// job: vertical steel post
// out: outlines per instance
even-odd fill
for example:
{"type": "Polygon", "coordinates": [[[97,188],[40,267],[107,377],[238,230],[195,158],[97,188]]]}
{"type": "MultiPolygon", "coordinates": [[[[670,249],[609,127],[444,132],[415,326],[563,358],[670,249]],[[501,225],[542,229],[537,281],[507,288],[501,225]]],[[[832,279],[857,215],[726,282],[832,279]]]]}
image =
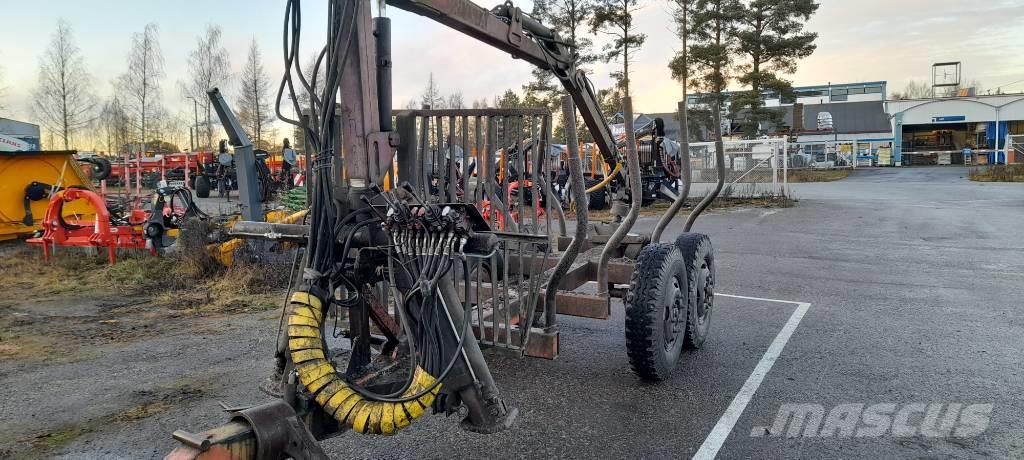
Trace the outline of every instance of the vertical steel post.
{"type": "Polygon", "coordinates": [[[263,221],[263,216],[259,185],[256,167],[256,159],[252,143],[220,92],[216,87],[207,92],[211,102],[229,138],[231,145],[235,148],[234,155],[234,161],[239,190],[239,200],[241,205],[243,218],[248,221],[263,221]]]}
{"type": "Polygon", "coordinates": [[[390,19],[386,17],[377,17],[373,19],[377,59],[377,88],[379,120],[381,131],[392,131],[393,127],[391,110],[392,106],[392,72],[391,49],[391,26],[390,19]]]}

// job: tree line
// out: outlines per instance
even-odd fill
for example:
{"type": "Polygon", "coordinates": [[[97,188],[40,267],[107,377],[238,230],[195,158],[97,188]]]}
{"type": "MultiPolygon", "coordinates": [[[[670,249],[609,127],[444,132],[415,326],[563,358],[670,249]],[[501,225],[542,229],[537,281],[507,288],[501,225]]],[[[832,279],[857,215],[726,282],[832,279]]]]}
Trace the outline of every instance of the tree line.
{"type": "MultiPolygon", "coordinates": [[[[690,89],[703,95],[687,123],[692,140],[705,140],[705,135],[721,124],[721,110],[725,105],[727,89],[735,83],[743,89],[729,93],[729,115],[742,114],[741,129],[746,136],[753,137],[767,126],[780,124],[783,116],[781,109],[764,107],[763,92],[771,92],[790,99],[793,95],[792,82],[785,77],[795,72],[798,61],[814,53],[817,34],[805,31],[803,27],[820,6],[813,0],[667,0],[679,41],[679,51],[665,59],[671,76],[679,82],[684,101],[690,89]]],[[[647,41],[647,35],[638,30],[634,18],[640,9],[665,3],[640,0],[536,0],[531,14],[554,29],[578,56],[578,64],[586,71],[596,62],[615,64],[610,76],[614,83],[611,87],[599,90],[597,96],[605,116],[610,117],[620,111],[620,99],[632,92],[632,65],[637,54],[647,41]],[[604,44],[598,50],[592,37],[605,37],[604,44]]],[[[539,106],[558,111],[564,90],[549,72],[537,69],[532,72],[532,79],[518,91],[509,89],[496,99],[495,105],[539,106]]],[[[554,136],[559,139],[562,129],[558,127],[554,136]]],[[[579,129],[581,135],[588,135],[587,130],[579,129]]]]}
{"type": "Polygon", "coordinates": [[[84,147],[112,152],[133,151],[178,151],[180,146],[208,150],[213,149],[220,132],[206,92],[208,88],[237,85],[235,109],[244,128],[258,148],[268,148],[275,143],[276,131],[269,128],[274,119],[271,107],[271,82],[263,65],[260,47],[253,38],[240,74],[236,77],[232,70],[230,55],[223,44],[221,27],[210,24],[197,39],[187,61],[187,79],[177,81],[177,89],[181,97],[192,101],[190,113],[170,114],[164,105],[163,86],[166,76],[158,24],[152,22],[131,35],[129,51],[125,58],[124,71],[111,81],[111,95],[102,100],[96,96],[95,83],[85,64],[70,24],[61,18],[46,50],[39,60],[38,83],[32,94],[32,113],[49,135],[46,147],[50,149],[84,147]]]}

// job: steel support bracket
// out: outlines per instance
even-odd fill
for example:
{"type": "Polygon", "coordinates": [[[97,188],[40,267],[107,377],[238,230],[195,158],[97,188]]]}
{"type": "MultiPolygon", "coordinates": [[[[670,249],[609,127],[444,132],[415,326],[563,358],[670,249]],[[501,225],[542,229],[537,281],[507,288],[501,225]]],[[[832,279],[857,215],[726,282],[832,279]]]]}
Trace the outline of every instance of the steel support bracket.
{"type": "Polygon", "coordinates": [[[518,48],[521,47],[525,37],[522,25],[522,13],[520,7],[514,7],[511,11],[509,27],[507,36],[507,40],[509,44],[518,48]]]}

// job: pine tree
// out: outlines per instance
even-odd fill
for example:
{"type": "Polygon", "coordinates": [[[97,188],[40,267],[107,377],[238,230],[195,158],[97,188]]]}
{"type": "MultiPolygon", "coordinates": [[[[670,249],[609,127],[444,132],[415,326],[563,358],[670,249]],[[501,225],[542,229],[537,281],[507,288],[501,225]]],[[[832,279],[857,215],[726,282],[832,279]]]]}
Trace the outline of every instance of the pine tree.
{"type": "Polygon", "coordinates": [[[522,100],[516,92],[512,89],[508,89],[499,97],[495,97],[494,106],[497,108],[505,109],[512,108],[519,108],[523,106],[522,100]]]}
{"type": "Polygon", "coordinates": [[[768,91],[777,94],[784,100],[793,98],[792,83],[779,75],[794,74],[798,60],[811,55],[816,47],[814,42],[818,34],[804,31],[804,25],[817,10],[819,6],[814,0],[753,0],[739,11],[735,33],[739,52],[744,56],[746,61],[737,80],[750,90],[734,94],[731,107],[733,114],[743,109],[749,110],[742,124],[743,133],[749,138],[757,135],[762,123],[781,125],[784,112],[780,109],[765,108],[763,92],[768,91]]]}
{"type": "Polygon", "coordinates": [[[672,73],[672,77],[678,80],[681,84],[683,105],[679,114],[681,124],[683,129],[679,140],[682,144],[682,152],[689,152],[688,146],[690,139],[691,133],[695,131],[690,129],[690,123],[688,97],[688,89],[690,72],[689,49],[689,38],[691,23],[691,16],[695,0],[674,0],[675,10],[672,15],[681,43],[681,49],[671,61],[668,66],[672,73]]]}
{"type": "Polygon", "coordinates": [[[605,62],[621,62],[623,68],[610,74],[616,81],[617,86],[621,88],[624,96],[630,96],[630,64],[633,58],[633,54],[643,45],[647,35],[636,32],[633,21],[633,15],[638,9],[638,0],[599,0],[590,23],[592,31],[608,34],[614,39],[603,47],[604,53],[602,57],[605,62]]]}
{"type": "Polygon", "coordinates": [[[688,55],[696,77],[695,82],[708,93],[706,102],[712,113],[712,127],[717,149],[723,150],[722,108],[724,104],[723,93],[727,86],[730,77],[729,72],[733,63],[733,54],[735,50],[735,29],[737,20],[742,11],[742,6],[738,0],[696,0],[693,11],[690,31],[693,42],[689,49],[688,55]]]}
{"type": "MultiPolygon", "coordinates": [[[[584,33],[595,11],[595,4],[593,0],[535,0],[532,15],[556,32],[562,41],[566,43],[576,57],[577,67],[585,70],[588,64],[595,62],[598,58],[593,52],[593,40],[584,33]]],[[[533,78],[528,84],[523,86],[525,104],[532,107],[539,106],[546,107],[555,115],[554,119],[559,121],[552,132],[554,142],[560,142],[564,137],[564,127],[560,121],[561,99],[566,92],[548,69],[533,69],[533,78]]],[[[590,132],[582,125],[581,120],[577,120],[578,131],[581,138],[590,138],[590,132]]]]}

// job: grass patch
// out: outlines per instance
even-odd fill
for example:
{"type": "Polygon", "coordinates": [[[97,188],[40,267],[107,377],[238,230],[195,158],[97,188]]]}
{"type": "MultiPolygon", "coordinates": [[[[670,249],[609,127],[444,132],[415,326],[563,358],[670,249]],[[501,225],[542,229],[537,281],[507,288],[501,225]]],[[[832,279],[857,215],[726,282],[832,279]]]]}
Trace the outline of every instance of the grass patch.
{"type": "Polygon", "coordinates": [[[1024,182],[1024,164],[1011,164],[1009,165],[994,165],[983,167],[973,168],[969,173],[969,180],[979,182],[1024,182]]]}
{"type": "Polygon", "coordinates": [[[89,420],[82,423],[68,424],[63,425],[55,429],[36,436],[29,440],[28,444],[31,449],[27,452],[28,458],[45,458],[46,454],[59,449],[71,443],[81,437],[94,431],[99,424],[98,421],[89,420]]]}
{"type": "Polygon", "coordinates": [[[261,309],[267,305],[261,295],[278,292],[287,287],[291,259],[290,255],[281,254],[276,257],[254,257],[241,250],[231,268],[223,267],[207,253],[204,242],[194,246],[185,241],[174,254],[156,257],[142,251],[133,251],[120,254],[116,264],[110,266],[105,254],[91,253],[75,248],[59,251],[47,262],[42,260],[41,251],[18,242],[7,243],[0,250],[0,277],[6,281],[0,288],[0,296],[13,300],[30,298],[53,297],[141,297],[155,300],[160,304],[171,304],[176,299],[182,299],[188,303],[200,302],[218,305],[226,305],[254,297],[261,309]]]}
{"type": "Polygon", "coordinates": [[[789,183],[800,183],[829,182],[838,181],[846,178],[853,172],[849,169],[801,169],[797,170],[789,170],[787,177],[789,183]]]}
{"type": "MultiPolygon", "coordinates": [[[[130,424],[159,414],[188,402],[199,399],[212,388],[212,380],[192,377],[158,385],[150,390],[139,390],[132,392],[132,398],[142,402],[115,413],[87,419],[72,423],[66,423],[23,440],[18,443],[28,448],[18,451],[16,455],[26,458],[47,458],[79,439],[94,432],[102,431],[113,423],[121,423],[130,424]]],[[[1,457],[13,452],[0,450],[1,457]]]]}

